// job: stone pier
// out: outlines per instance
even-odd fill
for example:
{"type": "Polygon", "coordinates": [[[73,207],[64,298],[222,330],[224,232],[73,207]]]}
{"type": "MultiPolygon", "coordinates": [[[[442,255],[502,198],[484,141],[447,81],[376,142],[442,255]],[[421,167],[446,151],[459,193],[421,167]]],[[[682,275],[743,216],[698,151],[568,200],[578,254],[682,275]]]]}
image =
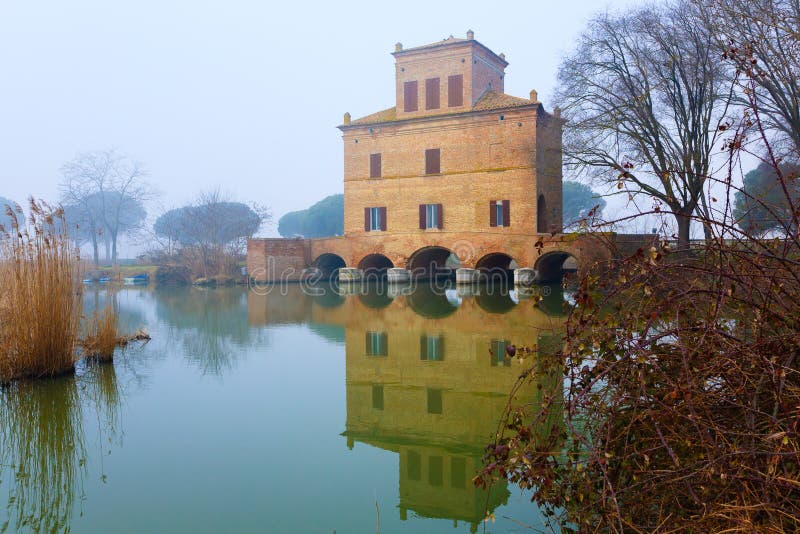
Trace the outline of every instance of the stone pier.
{"type": "Polygon", "coordinates": [[[390,268],[386,270],[387,281],[390,283],[408,283],[411,279],[411,273],[409,270],[401,268],[390,268]]]}
{"type": "Polygon", "coordinates": [[[475,284],[479,282],[480,271],[476,269],[466,268],[457,268],[456,271],[456,284],[475,284]]]}
{"type": "Polygon", "coordinates": [[[363,273],[362,269],[345,267],[339,269],[338,274],[338,281],[341,283],[352,283],[361,282],[363,278],[363,273]]]}
{"type": "Polygon", "coordinates": [[[532,268],[519,268],[514,270],[514,284],[520,286],[529,286],[533,285],[537,282],[538,278],[538,274],[536,270],[532,268]]]}

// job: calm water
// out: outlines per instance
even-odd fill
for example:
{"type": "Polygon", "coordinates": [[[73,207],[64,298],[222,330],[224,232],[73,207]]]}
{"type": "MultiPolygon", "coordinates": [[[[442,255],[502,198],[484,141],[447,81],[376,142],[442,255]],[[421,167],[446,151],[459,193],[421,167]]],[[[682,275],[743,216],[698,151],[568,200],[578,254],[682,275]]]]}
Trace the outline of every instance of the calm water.
{"type": "MultiPolygon", "coordinates": [[[[476,489],[471,480],[500,417],[514,379],[527,364],[496,357],[506,343],[540,347],[558,342],[563,319],[560,288],[552,291],[539,308],[529,299],[483,290],[480,295],[462,295],[454,289],[435,291],[420,287],[407,296],[375,287],[361,294],[341,295],[323,287],[319,295],[306,295],[296,284],[261,295],[241,288],[160,290],[134,288],[115,291],[86,289],[86,311],[113,301],[126,331],[145,327],[154,338],[149,344],[119,352],[113,365],[81,365],[75,377],[18,385],[0,393],[0,531],[147,532],[375,532],[379,509],[381,532],[482,532],[485,509],[493,511],[498,521],[486,524],[486,532],[528,532],[516,522],[541,527],[541,515],[515,487],[502,484],[488,492],[476,489]]],[[[532,386],[519,397],[535,404],[538,390],[532,386]]],[[[539,378],[546,385],[559,384],[558,378],[539,378]]]]}

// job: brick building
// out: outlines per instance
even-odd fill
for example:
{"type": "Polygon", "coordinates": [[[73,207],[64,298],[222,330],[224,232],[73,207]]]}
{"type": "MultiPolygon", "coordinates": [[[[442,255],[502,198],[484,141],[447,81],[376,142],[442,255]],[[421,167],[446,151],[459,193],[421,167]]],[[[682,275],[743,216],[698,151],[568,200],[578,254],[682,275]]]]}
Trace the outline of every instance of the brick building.
{"type": "Polygon", "coordinates": [[[393,107],[353,121],[346,117],[343,125],[344,157],[345,235],[352,236],[373,232],[391,234],[477,231],[496,235],[544,233],[561,226],[561,120],[547,113],[532,90],[529,100],[504,94],[506,60],[483,45],[469,32],[466,39],[451,38],[429,45],[408,49],[396,44],[396,103],[393,107]]]}
{"type": "Polygon", "coordinates": [[[571,255],[581,262],[581,245],[559,234],[562,222],[562,122],[558,108],[551,114],[546,111],[533,90],[527,99],[504,94],[505,70],[509,62],[475,39],[470,30],[464,38],[449,38],[428,45],[405,49],[398,43],[395,47],[396,88],[393,107],[354,120],[346,113],[341,129],[344,147],[344,237],[292,242],[293,259],[286,255],[287,244],[272,240],[251,240],[248,250],[248,266],[251,276],[262,279],[286,278],[290,270],[298,277],[301,264],[330,273],[342,267],[369,269],[402,268],[429,272],[456,264],[476,270],[544,267],[560,277],[563,261],[571,255]],[[546,240],[544,259],[542,247],[535,247],[540,238],[546,240]]]}

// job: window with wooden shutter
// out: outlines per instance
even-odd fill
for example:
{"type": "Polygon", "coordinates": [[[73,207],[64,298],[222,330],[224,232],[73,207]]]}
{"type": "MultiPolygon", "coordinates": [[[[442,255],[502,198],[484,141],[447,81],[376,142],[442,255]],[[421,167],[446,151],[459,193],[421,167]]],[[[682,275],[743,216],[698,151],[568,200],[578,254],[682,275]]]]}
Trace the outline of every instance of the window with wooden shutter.
{"type": "Polygon", "coordinates": [[[418,110],[418,85],[417,81],[404,82],[404,112],[413,112],[418,110]]]}
{"type": "Polygon", "coordinates": [[[426,110],[439,109],[440,107],[440,78],[432,78],[430,79],[426,79],[425,86],[426,84],[426,110]]]}
{"type": "Polygon", "coordinates": [[[423,335],[420,339],[420,359],[428,361],[444,361],[444,337],[440,335],[438,336],[423,335]]]}
{"type": "Polygon", "coordinates": [[[489,203],[489,205],[490,227],[497,227],[497,205],[496,201],[491,200],[489,203]]]}
{"type": "Polygon", "coordinates": [[[440,166],[440,149],[427,149],[425,152],[425,173],[429,175],[436,174],[440,174],[441,171],[440,166]]]}
{"type": "Polygon", "coordinates": [[[443,226],[442,204],[419,204],[419,229],[441,229],[443,226]]]}
{"type": "MultiPolygon", "coordinates": [[[[428,472],[429,482],[430,486],[441,486],[443,479],[443,466],[442,457],[438,456],[431,456],[429,459],[429,468],[428,472]]],[[[432,414],[443,414],[442,389],[435,389],[427,388],[427,413],[432,414]]]]}
{"type": "Polygon", "coordinates": [[[388,334],[385,332],[380,332],[368,331],[366,334],[366,354],[369,356],[388,356],[388,334]]]}
{"type": "Polygon", "coordinates": [[[463,75],[454,75],[448,77],[448,107],[457,107],[462,106],[464,102],[463,93],[463,75]]]}
{"type": "Polygon", "coordinates": [[[371,207],[369,208],[365,208],[365,231],[377,231],[379,230],[386,231],[386,207],[371,207]]]}
{"type": "Polygon", "coordinates": [[[372,385],[372,405],[373,409],[380,410],[384,409],[384,385],[372,385]]]}
{"type": "Polygon", "coordinates": [[[510,227],[510,200],[503,200],[502,203],[503,222],[503,226],[510,227]]]}
{"type": "Polygon", "coordinates": [[[382,174],[382,161],[380,152],[375,154],[370,154],[370,178],[380,178],[382,174]]]}

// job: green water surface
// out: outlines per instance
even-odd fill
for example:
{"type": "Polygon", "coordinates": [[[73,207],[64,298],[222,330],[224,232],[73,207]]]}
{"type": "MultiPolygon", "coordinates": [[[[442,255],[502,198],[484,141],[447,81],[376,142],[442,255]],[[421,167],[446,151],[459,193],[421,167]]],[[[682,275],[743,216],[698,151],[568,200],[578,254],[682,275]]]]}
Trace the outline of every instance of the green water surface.
{"type": "MultiPolygon", "coordinates": [[[[118,309],[123,330],[147,329],[153,341],[117,352],[114,364],[80,363],[75,376],[13,385],[0,391],[0,532],[270,532],[347,533],[382,532],[524,532],[545,526],[541,514],[518,489],[502,482],[487,492],[471,483],[486,444],[491,440],[515,379],[537,356],[522,362],[502,356],[508,344],[544,349],[558,345],[563,316],[561,288],[542,288],[547,294],[543,302],[499,289],[458,290],[448,286],[342,288],[289,286],[267,288],[169,289],[87,289],[83,298],[87,313],[110,302],[118,309]],[[495,515],[496,522],[482,523],[487,510],[495,515]]],[[[531,383],[516,401],[536,403],[541,391],[531,383]]],[[[558,388],[560,377],[537,377],[549,392],[558,388]]]]}

